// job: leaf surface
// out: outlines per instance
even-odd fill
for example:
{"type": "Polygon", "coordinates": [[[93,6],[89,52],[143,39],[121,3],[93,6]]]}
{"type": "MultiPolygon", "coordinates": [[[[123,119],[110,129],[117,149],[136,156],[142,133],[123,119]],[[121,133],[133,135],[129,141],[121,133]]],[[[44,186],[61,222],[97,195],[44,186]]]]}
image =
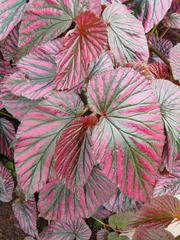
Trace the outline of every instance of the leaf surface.
{"type": "Polygon", "coordinates": [[[177,45],[172,48],[171,47],[170,54],[170,64],[171,66],[174,79],[180,81],[180,43],[177,44],[177,45]]]}
{"type": "Polygon", "coordinates": [[[164,147],[163,158],[163,159],[168,170],[172,170],[175,164],[175,160],[177,156],[178,152],[178,146],[180,142],[180,88],[169,81],[160,79],[162,80],[155,80],[152,82],[152,86],[154,93],[155,94],[160,105],[160,107],[161,113],[165,128],[166,134],[166,143],[164,147]]]}
{"type": "Polygon", "coordinates": [[[150,228],[152,229],[150,229],[146,227],[138,227],[136,230],[135,234],[133,236],[133,240],[156,240],[154,239],[159,240],[173,240],[175,239],[173,235],[168,231],[162,228],[156,229],[150,228]]]}
{"type": "Polygon", "coordinates": [[[20,29],[20,34],[19,49],[20,47],[17,57],[18,60],[22,56],[27,54],[31,50],[32,50],[39,44],[44,43],[57,37],[64,32],[69,28],[71,24],[73,19],[71,10],[64,4],[64,0],[60,1],[61,0],[49,0],[41,1],[43,0],[38,1],[33,0],[30,3],[28,8],[23,17],[22,22],[20,29]]]}
{"type": "Polygon", "coordinates": [[[114,184],[105,177],[101,172],[101,171],[96,168],[94,168],[91,174],[83,188],[84,189],[78,193],[80,194],[75,194],[67,188],[57,179],[49,183],[44,186],[43,190],[40,191],[39,205],[39,210],[42,216],[48,219],[55,219],[68,221],[80,218],[80,217],[87,218],[94,214],[99,207],[110,198],[111,195],[115,192],[115,188],[114,184]]]}
{"type": "Polygon", "coordinates": [[[0,12],[0,41],[1,41],[7,37],[7,36],[13,29],[21,20],[25,10],[26,6],[26,0],[0,0],[0,7],[1,5],[0,12]]]}
{"type": "Polygon", "coordinates": [[[132,221],[130,225],[134,227],[143,226],[148,228],[151,227],[159,228],[160,227],[166,227],[176,218],[178,219],[180,215],[180,200],[170,195],[166,195],[164,196],[156,197],[151,199],[150,203],[145,203],[147,204],[143,205],[139,212],[135,213],[137,214],[130,220],[132,221]]]}
{"type": "Polygon", "coordinates": [[[145,200],[150,197],[154,186],[157,169],[160,163],[160,159],[164,142],[163,127],[158,103],[153,94],[151,87],[145,77],[137,72],[130,68],[125,68],[104,72],[95,76],[89,83],[88,96],[89,105],[95,112],[101,116],[99,123],[94,128],[92,137],[94,145],[94,151],[98,161],[103,169],[104,173],[111,179],[116,182],[124,194],[136,200],[145,200]]]}
{"type": "Polygon", "coordinates": [[[13,146],[13,142],[15,139],[15,130],[13,124],[7,120],[2,118],[0,118],[0,154],[2,154],[9,158],[9,159],[13,159],[13,149],[12,144],[13,146]]]}
{"type": "Polygon", "coordinates": [[[14,187],[14,182],[12,177],[8,170],[0,163],[0,201],[5,202],[10,202],[12,199],[12,195],[14,187]]]}
{"type": "Polygon", "coordinates": [[[40,239],[41,240],[75,240],[73,239],[82,240],[86,240],[90,239],[91,234],[91,230],[90,229],[83,219],[79,218],[80,219],[74,220],[75,221],[70,220],[66,222],[60,221],[55,221],[50,225],[49,225],[47,229],[42,232],[39,237],[40,239]]]}
{"type": "Polygon", "coordinates": [[[106,45],[107,37],[106,26],[102,19],[97,16],[93,13],[87,11],[80,14],[76,20],[76,27],[70,32],[66,35],[64,39],[62,48],[57,55],[57,74],[55,79],[56,85],[57,90],[71,89],[75,87],[84,80],[87,74],[88,63],[98,58],[106,45]]]}
{"type": "Polygon", "coordinates": [[[55,156],[55,168],[58,175],[60,179],[65,181],[67,187],[72,190],[76,190],[84,185],[90,175],[94,165],[96,164],[96,160],[93,151],[93,146],[91,138],[92,132],[92,126],[96,124],[98,120],[96,116],[91,115],[86,117],[82,117],[73,121],[69,124],[61,135],[56,145],[55,156]]]}
{"type": "Polygon", "coordinates": [[[137,61],[147,62],[149,55],[148,49],[147,42],[142,24],[127,10],[123,4],[119,3],[113,3],[104,10],[103,14],[103,18],[107,25],[108,36],[108,40],[110,48],[114,55],[117,61],[123,64],[128,62],[137,61]]]}
{"type": "Polygon", "coordinates": [[[34,197],[33,197],[27,201],[19,199],[17,199],[13,202],[12,207],[14,214],[19,223],[22,230],[27,234],[33,237],[37,237],[38,234],[36,220],[37,220],[37,216],[36,203],[34,197]]]}
{"type": "Polygon", "coordinates": [[[64,130],[65,127],[79,115],[83,108],[82,104],[79,98],[76,94],[72,93],[64,93],[56,93],[47,99],[43,101],[38,105],[31,111],[26,115],[18,129],[17,137],[17,141],[15,149],[15,159],[16,169],[20,185],[27,194],[32,194],[35,192],[40,190],[44,185],[49,177],[52,166],[54,163],[54,154],[56,145],[56,141],[58,140],[60,132],[64,130]]]}

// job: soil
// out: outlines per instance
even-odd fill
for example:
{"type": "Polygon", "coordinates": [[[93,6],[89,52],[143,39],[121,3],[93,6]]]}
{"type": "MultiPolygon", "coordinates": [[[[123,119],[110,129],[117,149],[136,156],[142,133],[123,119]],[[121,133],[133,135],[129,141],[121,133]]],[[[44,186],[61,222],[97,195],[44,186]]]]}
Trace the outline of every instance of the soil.
{"type": "Polygon", "coordinates": [[[22,230],[21,230],[19,225],[17,221],[14,216],[11,206],[11,203],[4,203],[0,202],[0,240],[24,240],[25,236],[25,235],[22,230]]]}

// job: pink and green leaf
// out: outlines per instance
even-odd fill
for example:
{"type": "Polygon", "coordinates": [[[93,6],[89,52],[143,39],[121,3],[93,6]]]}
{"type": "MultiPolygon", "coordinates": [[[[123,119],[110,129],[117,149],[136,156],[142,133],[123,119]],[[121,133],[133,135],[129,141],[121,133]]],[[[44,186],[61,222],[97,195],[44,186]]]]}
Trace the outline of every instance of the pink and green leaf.
{"type": "Polygon", "coordinates": [[[109,180],[106,177],[101,171],[96,168],[94,168],[91,173],[91,174],[83,188],[78,194],[75,194],[71,191],[61,182],[57,179],[45,185],[40,192],[39,201],[39,210],[42,216],[47,219],[60,220],[66,220],[64,221],[74,220],[80,218],[80,217],[87,218],[94,214],[99,207],[109,199],[111,195],[115,193],[115,185],[109,180]]]}
{"type": "Polygon", "coordinates": [[[91,230],[90,229],[83,219],[79,218],[80,219],[65,221],[53,221],[53,223],[46,229],[40,234],[39,239],[42,240],[72,240],[77,239],[82,240],[86,240],[90,239],[91,234],[91,230]]]}
{"type": "Polygon", "coordinates": [[[19,198],[14,201],[12,205],[12,208],[15,216],[18,221],[21,228],[25,233],[33,237],[37,237],[38,236],[37,225],[36,220],[37,222],[37,214],[36,203],[34,197],[30,197],[32,198],[26,201],[19,198]]]}
{"type": "Polygon", "coordinates": [[[126,0],[125,4],[126,4],[131,11],[133,11],[133,13],[142,23],[144,27],[146,33],[148,32],[163,19],[171,5],[172,1],[173,0],[160,1],[162,0],[126,0]]]}
{"type": "Polygon", "coordinates": [[[6,88],[8,88],[11,92],[17,96],[22,96],[28,98],[32,100],[36,100],[42,98],[42,97],[46,97],[52,93],[52,91],[55,87],[53,79],[55,75],[56,71],[56,65],[54,59],[46,53],[41,50],[37,49],[36,51],[27,55],[20,60],[17,65],[20,71],[18,71],[11,75],[7,80],[5,84],[6,88]]]}
{"type": "Polygon", "coordinates": [[[171,82],[166,80],[154,80],[152,83],[152,87],[155,95],[160,105],[160,107],[161,113],[165,128],[166,138],[166,143],[164,147],[163,158],[165,164],[168,170],[172,170],[175,164],[175,160],[177,156],[178,152],[178,147],[180,139],[180,88],[171,82]]]}
{"type": "Polygon", "coordinates": [[[108,40],[110,48],[114,55],[117,61],[123,64],[128,62],[137,61],[147,62],[149,55],[146,37],[144,31],[143,27],[140,21],[139,21],[127,10],[123,4],[119,3],[113,3],[104,10],[103,14],[103,18],[107,25],[108,36],[108,40]]]}
{"type": "Polygon", "coordinates": [[[14,188],[14,182],[12,177],[9,171],[0,163],[0,201],[5,202],[10,202],[12,200],[12,196],[14,188]]]}
{"type": "Polygon", "coordinates": [[[76,191],[80,187],[84,185],[89,177],[93,168],[96,163],[96,159],[93,153],[93,146],[91,138],[92,132],[92,127],[96,124],[98,120],[96,116],[91,115],[86,117],[82,117],[71,122],[65,129],[60,136],[56,144],[55,157],[55,168],[60,180],[65,181],[67,187],[72,190],[76,191]]]}
{"type": "Polygon", "coordinates": [[[159,106],[147,79],[142,75],[130,68],[125,68],[105,72],[95,75],[89,84],[88,91],[88,99],[91,109],[101,116],[99,122],[94,128],[92,136],[94,147],[94,151],[99,162],[105,174],[117,184],[122,192],[129,197],[135,200],[140,200],[145,201],[151,196],[155,182],[156,173],[160,164],[162,151],[164,143],[163,124],[160,113],[159,106]]]}
{"type": "Polygon", "coordinates": [[[38,1],[34,0],[30,2],[30,3],[24,15],[23,16],[20,31],[19,51],[16,57],[18,59],[22,56],[27,54],[29,51],[34,49],[38,44],[42,44],[59,36],[63,33],[69,28],[71,24],[73,19],[71,11],[64,3],[64,0],[60,1],[61,0],[55,0],[51,1],[47,0],[43,1],[38,1]]]}
{"type": "Polygon", "coordinates": [[[175,240],[175,237],[168,231],[162,228],[155,229],[153,228],[141,227],[141,226],[137,228],[134,235],[133,236],[133,240],[175,240]]]}
{"type": "Polygon", "coordinates": [[[177,44],[177,45],[172,48],[171,47],[170,54],[170,64],[171,66],[174,79],[180,81],[180,43],[177,44]]]}
{"type": "Polygon", "coordinates": [[[18,129],[17,138],[17,142],[15,148],[15,161],[16,169],[20,185],[27,194],[32,194],[37,191],[41,189],[47,181],[50,174],[51,169],[54,163],[54,155],[56,144],[56,142],[59,138],[60,134],[68,124],[69,124],[80,114],[83,109],[83,105],[77,95],[73,93],[62,93],[56,93],[48,98],[48,99],[41,102],[31,111],[26,115],[18,129]]]}
{"type": "Polygon", "coordinates": [[[70,32],[66,35],[63,41],[63,45],[56,57],[57,57],[57,73],[55,79],[57,91],[58,90],[72,89],[82,82],[87,75],[88,68],[88,64],[92,61],[97,60],[101,53],[104,49],[106,45],[107,37],[106,26],[102,19],[91,12],[87,11],[80,14],[76,19],[76,27],[70,32]]]}
{"type": "Polygon", "coordinates": [[[15,139],[15,129],[13,125],[10,121],[6,120],[7,119],[0,118],[0,154],[2,154],[9,158],[9,159],[13,159],[13,142],[15,139]]]}
{"type": "Polygon", "coordinates": [[[0,37],[0,41],[4,40],[13,29],[21,20],[26,8],[26,0],[0,0],[0,37]]]}
{"type": "Polygon", "coordinates": [[[164,195],[166,196],[162,196],[156,197],[151,199],[150,203],[145,203],[147,204],[143,205],[139,212],[136,213],[136,214],[131,220],[130,226],[136,227],[141,226],[147,227],[147,228],[151,227],[152,228],[167,227],[175,218],[179,219],[180,215],[180,200],[170,195],[164,195]]]}

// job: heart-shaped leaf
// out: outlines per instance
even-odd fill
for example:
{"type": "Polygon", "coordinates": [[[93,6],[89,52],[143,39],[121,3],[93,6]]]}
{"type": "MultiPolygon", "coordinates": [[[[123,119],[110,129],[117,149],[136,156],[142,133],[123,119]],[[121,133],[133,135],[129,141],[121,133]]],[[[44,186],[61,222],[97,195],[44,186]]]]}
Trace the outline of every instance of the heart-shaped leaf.
{"type": "Polygon", "coordinates": [[[87,218],[94,214],[99,207],[110,198],[111,195],[115,193],[115,188],[114,184],[105,177],[101,172],[101,171],[96,168],[94,168],[91,174],[83,188],[79,193],[75,194],[67,188],[57,179],[51,182],[44,186],[43,190],[40,191],[39,202],[39,210],[42,216],[47,219],[69,220],[74,220],[80,217],[87,218]]]}
{"type": "Polygon", "coordinates": [[[12,199],[12,195],[14,187],[14,182],[12,177],[7,169],[1,164],[0,165],[0,201],[5,202],[10,202],[12,199]]]}
{"type": "Polygon", "coordinates": [[[108,40],[110,48],[117,60],[122,64],[129,62],[136,61],[140,61],[147,62],[149,55],[148,49],[147,42],[142,24],[127,10],[123,4],[119,3],[113,3],[104,10],[103,15],[104,20],[107,25],[108,36],[108,40]]]}
{"type": "Polygon", "coordinates": [[[27,194],[31,194],[39,190],[43,187],[47,180],[54,162],[54,154],[56,145],[56,141],[58,140],[60,132],[64,130],[64,128],[80,114],[83,108],[83,104],[81,103],[80,99],[76,94],[72,93],[65,93],[61,92],[53,95],[46,100],[43,101],[38,105],[30,112],[26,115],[18,129],[17,137],[17,141],[15,149],[15,158],[16,170],[18,178],[20,185],[27,194]]]}
{"type": "Polygon", "coordinates": [[[39,237],[40,240],[75,240],[73,239],[82,240],[86,240],[90,239],[91,234],[91,230],[90,229],[87,225],[83,219],[79,218],[80,219],[74,220],[75,221],[70,220],[66,222],[60,221],[55,221],[50,225],[49,225],[47,229],[42,232],[39,237]]]}
{"type": "Polygon", "coordinates": [[[136,200],[145,200],[150,197],[154,186],[156,173],[159,166],[164,142],[163,125],[160,114],[159,106],[153,94],[151,87],[145,77],[141,75],[137,72],[130,68],[125,68],[105,72],[98,74],[90,81],[88,89],[88,97],[90,108],[101,116],[99,122],[94,128],[92,137],[94,145],[94,151],[99,162],[105,174],[116,182],[124,194],[136,200]]]}

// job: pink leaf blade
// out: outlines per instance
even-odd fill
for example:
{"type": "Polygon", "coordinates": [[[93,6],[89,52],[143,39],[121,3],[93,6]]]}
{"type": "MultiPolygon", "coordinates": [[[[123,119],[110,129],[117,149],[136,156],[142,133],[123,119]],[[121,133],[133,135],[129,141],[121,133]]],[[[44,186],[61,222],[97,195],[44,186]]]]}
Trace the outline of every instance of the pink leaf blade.
{"type": "Polygon", "coordinates": [[[145,201],[151,196],[155,181],[157,170],[160,164],[161,156],[164,143],[163,124],[160,113],[159,106],[156,99],[153,94],[151,87],[145,77],[137,72],[130,68],[125,68],[105,72],[95,75],[89,84],[88,95],[88,99],[91,109],[101,116],[99,123],[94,128],[92,137],[94,145],[94,151],[98,161],[103,169],[104,173],[117,184],[122,192],[135,200],[145,201]]]}
{"type": "Polygon", "coordinates": [[[180,81],[180,69],[179,71],[180,67],[180,43],[177,44],[177,45],[172,48],[171,47],[170,54],[170,63],[172,70],[173,75],[175,80],[176,80],[180,81]]]}
{"type": "Polygon", "coordinates": [[[74,221],[70,220],[66,222],[64,221],[53,221],[53,223],[46,229],[40,234],[39,239],[42,240],[73,240],[76,238],[83,240],[85,240],[89,239],[91,235],[91,231],[83,219],[80,218],[74,221]]]}

